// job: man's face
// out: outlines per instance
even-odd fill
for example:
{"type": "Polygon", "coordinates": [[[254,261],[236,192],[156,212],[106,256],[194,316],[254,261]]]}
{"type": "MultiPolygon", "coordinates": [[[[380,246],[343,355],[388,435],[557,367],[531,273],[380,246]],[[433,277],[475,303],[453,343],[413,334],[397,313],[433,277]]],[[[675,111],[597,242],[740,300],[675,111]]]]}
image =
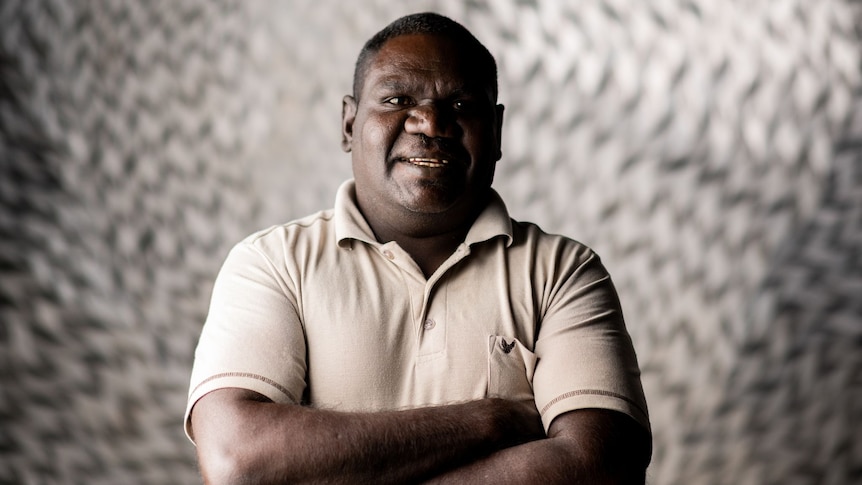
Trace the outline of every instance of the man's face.
{"type": "Polygon", "coordinates": [[[366,217],[376,216],[394,227],[406,227],[428,215],[446,215],[446,221],[455,224],[468,223],[483,203],[492,181],[496,162],[500,157],[500,134],[503,106],[495,106],[485,78],[475,71],[475,63],[451,40],[440,36],[424,35],[405,35],[388,40],[372,60],[366,75],[358,103],[351,97],[345,97],[343,120],[343,147],[351,152],[358,201],[366,217]]]}

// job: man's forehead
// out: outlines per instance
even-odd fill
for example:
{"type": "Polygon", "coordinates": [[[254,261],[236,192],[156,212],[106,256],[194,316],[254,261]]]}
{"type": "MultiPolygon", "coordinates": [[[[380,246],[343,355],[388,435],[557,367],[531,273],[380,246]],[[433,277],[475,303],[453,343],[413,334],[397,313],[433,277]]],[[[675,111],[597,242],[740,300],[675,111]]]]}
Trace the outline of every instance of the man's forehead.
{"type": "Polygon", "coordinates": [[[458,76],[454,76],[451,69],[441,69],[445,66],[441,63],[435,63],[425,59],[418,59],[417,62],[413,62],[404,60],[394,60],[391,62],[382,62],[378,64],[374,64],[369,71],[368,78],[374,84],[385,86],[395,86],[433,79],[447,78],[453,80],[458,76]]]}
{"type": "Polygon", "coordinates": [[[429,77],[467,84],[473,84],[483,77],[474,72],[475,66],[468,62],[469,56],[462,51],[452,39],[430,34],[411,34],[396,37],[387,41],[376,54],[369,66],[366,77],[374,85],[398,85],[429,77]]]}
{"type": "Polygon", "coordinates": [[[456,46],[453,40],[439,35],[421,34],[409,34],[391,38],[383,44],[375,56],[371,65],[371,69],[385,69],[389,68],[400,69],[438,69],[445,63],[458,63],[466,57],[456,46]]]}

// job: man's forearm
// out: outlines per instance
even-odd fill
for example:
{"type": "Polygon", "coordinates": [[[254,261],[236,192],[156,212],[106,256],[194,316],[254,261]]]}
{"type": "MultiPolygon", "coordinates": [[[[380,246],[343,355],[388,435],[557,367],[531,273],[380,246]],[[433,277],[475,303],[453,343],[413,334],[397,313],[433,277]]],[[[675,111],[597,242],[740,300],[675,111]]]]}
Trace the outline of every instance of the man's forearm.
{"type": "Polygon", "coordinates": [[[492,399],[448,406],[379,413],[344,413],[271,403],[248,391],[225,389],[211,393],[199,401],[192,415],[193,427],[203,474],[208,483],[291,483],[314,482],[341,483],[395,483],[414,482],[434,476],[509,446],[544,437],[537,412],[522,404],[492,399]]]}
{"type": "Polygon", "coordinates": [[[428,480],[425,484],[436,485],[475,483],[492,483],[496,485],[517,484],[533,484],[552,485],[556,484],[625,485],[643,485],[645,481],[645,472],[650,460],[651,448],[649,433],[626,416],[611,411],[589,409],[564,414],[552,423],[549,438],[530,442],[504,449],[428,480]]]}
{"type": "Polygon", "coordinates": [[[544,485],[588,483],[592,484],[596,482],[585,480],[586,472],[577,467],[577,459],[573,450],[574,444],[564,439],[553,439],[549,438],[520,445],[502,450],[454,469],[449,470],[425,482],[427,485],[472,484],[494,483],[495,485],[540,483],[544,485]]]}

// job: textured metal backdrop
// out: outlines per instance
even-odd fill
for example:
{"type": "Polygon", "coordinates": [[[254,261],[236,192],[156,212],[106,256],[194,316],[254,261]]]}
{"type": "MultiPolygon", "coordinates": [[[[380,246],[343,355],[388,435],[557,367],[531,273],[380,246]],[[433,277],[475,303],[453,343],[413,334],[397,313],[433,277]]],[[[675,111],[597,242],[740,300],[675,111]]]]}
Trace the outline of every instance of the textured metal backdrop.
{"type": "Polygon", "coordinates": [[[655,434],[652,484],[848,484],[862,478],[862,302],[862,76],[859,3],[837,1],[588,0],[577,2],[497,1],[339,2],[332,0],[275,1],[3,1],[0,5],[0,483],[198,483],[192,449],[180,429],[194,345],[205,314],[213,277],[231,244],[255,229],[330,206],[337,184],[349,175],[349,158],[339,150],[340,99],[349,90],[354,58],[362,42],[385,23],[412,10],[435,9],[469,26],[499,59],[502,101],[507,106],[504,151],[496,183],[515,216],[582,240],[598,250],[616,279],[642,366],[655,434]]]}

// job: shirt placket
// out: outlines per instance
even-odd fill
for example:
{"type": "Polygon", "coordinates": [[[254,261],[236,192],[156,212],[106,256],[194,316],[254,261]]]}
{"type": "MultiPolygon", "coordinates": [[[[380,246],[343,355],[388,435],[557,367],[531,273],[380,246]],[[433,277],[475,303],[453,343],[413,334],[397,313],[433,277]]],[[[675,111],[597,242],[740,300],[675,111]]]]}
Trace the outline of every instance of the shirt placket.
{"type": "Polygon", "coordinates": [[[418,339],[417,352],[418,363],[433,360],[444,353],[446,346],[446,333],[447,297],[445,284],[439,282],[449,269],[469,254],[469,248],[462,244],[427,281],[418,266],[394,241],[380,246],[381,254],[401,271],[410,296],[414,327],[418,339]]]}

